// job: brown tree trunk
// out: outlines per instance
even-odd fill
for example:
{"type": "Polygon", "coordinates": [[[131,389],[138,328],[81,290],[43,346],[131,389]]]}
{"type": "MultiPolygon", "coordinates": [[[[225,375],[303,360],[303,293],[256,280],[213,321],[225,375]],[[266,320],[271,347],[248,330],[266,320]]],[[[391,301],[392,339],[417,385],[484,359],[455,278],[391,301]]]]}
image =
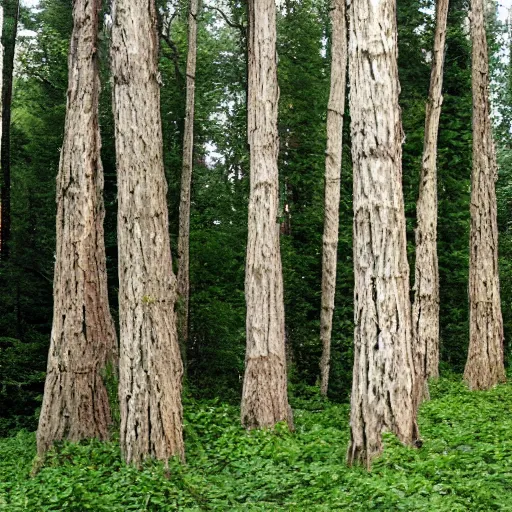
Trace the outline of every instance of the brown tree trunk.
{"type": "Polygon", "coordinates": [[[38,453],[43,454],[56,440],[65,439],[75,441],[87,438],[108,439],[111,420],[110,408],[104,378],[107,366],[116,364],[117,344],[115,331],[108,304],[106,265],[103,231],[103,173],[100,155],[101,145],[98,122],[98,101],[100,89],[97,54],[98,18],[101,2],[97,1],[75,0],[73,11],[74,24],[68,60],[69,76],[65,132],[57,181],[57,240],[54,285],[54,310],[52,331],[44,396],[37,435],[38,453]]]}
{"type": "Polygon", "coordinates": [[[411,340],[411,310],[409,298],[409,270],[406,252],[406,237],[401,162],[402,127],[398,102],[399,90],[397,55],[396,0],[362,0],[350,3],[349,62],[351,126],[354,184],[354,237],[355,313],[353,385],[351,399],[351,441],[347,456],[349,465],[359,461],[369,467],[373,458],[380,454],[382,449],[382,432],[387,431],[395,433],[403,444],[411,444],[417,437],[416,412],[413,398],[414,376],[411,340]]]}
{"type": "Polygon", "coordinates": [[[321,394],[326,396],[328,389],[330,362],[332,324],[335,296],[339,219],[340,185],[342,158],[342,137],[345,100],[347,56],[347,34],[345,16],[345,0],[333,0],[330,14],[332,26],[331,67],[331,81],[330,94],[327,112],[327,142],[325,168],[325,205],[323,243],[321,312],[320,325],[320,336],[322,343],[322,356],[320,364],[321,380],[321,394]]]}
{"type": "Polygon", "coordinates": [[[276,34],[276,9],[274,0],[248,0],[249,21],[248,112],[248,140],[250,148],[250,189],[245,292],[247,307],[246,332],[247,339],[246,364],[241,410],[242,424],[248,428],[273,427],[277,422],[286,421],[291,425],[292,417],[287,397],[287,380],[282,269],[279,241],[278,206],[278,137],[277,124],[279,91],[277,79],[276,34]]]}
{"type": "Polygon", "coordinates": [[[10,32],[4,29],[2,38],[4,49],[4,62],[2,76],[3,85],[2,92],[2,124],[0,164],[2,169],[1,212],[0,239],[0,249],[2,260],[7,260],[9,256],[9,243],[11,235],[11,162],[10,150],[11,128],[11,111],[13,88],[13,80],[15,49],[16,44],[20,4],[19,0],[14,0],[6,3],[10,7],[4,10],[4,18],[12,19],[12,24],[10,32]]]}
{"type": "Polygon", "coordinates": [[[437,170],[436,165],[438,132],[442,101],[442,90],[445,40],[449,0],[438,0],[436,6],[436,25],[429,95],[426,110],[424,145],[417,211],[415,285],[415,294],[412,312],[413,342],[418,395],[418,401],[428,397],[428,378],[439,376],[439,281],[437,250],[437,170]]]}
{"type": "Polygon", "coordinates": [[[471,0],[472,72],[473,110],[473,160],[471,202],[469,294],[470,316],[470,336],[468,356],[464,376],[471,389],[488,389],[505,379],[503,350],[504,336],[500,297],[500,290],[498,266],[498,243],[497,210],[495,183],[497,176],[497,164],[490,117],[488,52],[485,28],[483,0],[471,0]]]}
{"type": "Polygon", "coordinates": [[[164,176],[158,64],[158,45],[155,0],[115,0],[113,9],[112,58],[114,85],[114,109],[118,181],[119,304],[120,326],[120,377],[119,392],[121,423],[120,444],[125,461],[138,465],[149,456],[164,460],[174,456],[184,457],[181,393],[183,369],[177,336],[175,307],[176,295],[176,279],[172,270],[166,198],[167,186],[164,176]]]}
{"type": "Polygon", "coordinates": [[[177,288],[179,299],[178,315],[179,329],[179,339],[183,361],[185,365],[188,338],[190,283],[189,268],[190,224],[191,194],[191,186],[193,166],[195,88],[196,59],[197,47],[197,26],[198,0],[190,0],[188,19],[188,47],[186,77],[186,111],[184,131],[183,157],[179,219],[178,258],[177,288]]]}

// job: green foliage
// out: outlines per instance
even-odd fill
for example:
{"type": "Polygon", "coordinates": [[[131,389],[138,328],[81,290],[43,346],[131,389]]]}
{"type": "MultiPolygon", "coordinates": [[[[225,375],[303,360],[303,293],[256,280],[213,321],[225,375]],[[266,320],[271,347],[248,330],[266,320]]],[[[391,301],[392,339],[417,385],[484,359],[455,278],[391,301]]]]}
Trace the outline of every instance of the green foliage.
{"type": "Polygon", "coordinates": [[[42,385],[45,375],[41,369],[45,367],[46,357],[46,342],[37,339],[24,342],[9,338],[0,338],[0,410],[8,412],[8,414],[3,413],[0,419],[0,437],[6,436],[20,428],[33,429],[37,426],[37,418],[34,412],[40,405],[42,398],[42,385]]]}
{"type": "Polygon", "coordinates": [[[240,427],[237,408],[214,401],[205,402],[185,401],[187,464],[181,465],[173,460],[166,469],[161,463],[147,462],[141,472],[121,463],[118,443],[59,444],[48,456],[43,467],[34,478],[30,478],[31,463],[35,450],[34,435],[21,431],[16,437],[0,441],[0,510],[75,511],[93,510],[97,512],[198,510],[351,510],[364,512],[373,510],[456,511],[487,511],[510,510],[512,466],[512,441],[509,435],[512,424],[512,386],[505,385],[488,392],[469,392],[459,381],[443,379],[431,385],[432,400],[423,405],[420,417],[421,430],[424,443],[421,449],[404,448],[391,436],[385,436],[385,452],[375,463],[370,473],[359,467],[348,469],[344,463],[348,437],[348,406],[334,405],[318,397],[317,388],[309,389],[309,396],[294,399],[296,433],[290,433],[285,425],[278,425],[274,431],[263,430],[248,432],[240,427]]]}
{"type": "Polygon", "coordinates": [[[464,1],[457,0],[449,5],[446,60],[443,90],[443,102],[439,133],[438,170],[439,213],[438,236],[439,271],[440,277],[440,299],[441,357],[451,364],[452,369],[462,372],[466,359],[469,334],[469,319],[467,289],[469,262],[469,211],[472,137],[471,128],[472,103],[471,92],[471,59],[467,26],[463,23],[467,15],[468,4],[464,1]]]}
{"type": "Polygon", "coordinates": [[[55,244],[55,184],[64,124],[67,78],[67,51],[71,26],[71,5],[63,0],[44,0],[41,4],[42,10],[23,14],[23,21],[28,27],[38,29],[36,38],[21,37],[18,43],[18,65],[22,71],[15,74],[12,110],[12,128],[11,151],[12,161],[11,192],[12,236],[10,247],[10,260],[0,264],[0,335],[20,340],[2,346],[0,375],[4,385],[0,405],[3,417],[0,421],[0,437],[20,427],[34,428],[37,423],[35,413],[40,403],[43,387],[52,316],[52,284],[55,244]],[[5,377],[6,368],[14,377],[5,377]]]}

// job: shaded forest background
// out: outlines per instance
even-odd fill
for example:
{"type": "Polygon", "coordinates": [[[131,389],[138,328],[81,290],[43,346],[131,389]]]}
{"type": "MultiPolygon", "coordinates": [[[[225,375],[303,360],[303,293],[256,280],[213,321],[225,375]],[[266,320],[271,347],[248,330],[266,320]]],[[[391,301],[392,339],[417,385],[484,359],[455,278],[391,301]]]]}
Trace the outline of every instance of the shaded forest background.
{"type": "MultiPolygon", "coordinates": [[[[246,18],[244,2],[227,0],[203,7],[199,22],[196,83],[195,156],[192,196],[190,336],[186,387],[192,396],[239,402],[244,365],[245,341],[244,267],[249,183],[249,164],[246,140],[246,18]]],[[[67,81],[67,56],[72,23],[70,1],[42,0],[38,10],[22,9],[18,43],[12,114],[12,234],[9,259],[1,259],[0,273],[0,437],[22,428],[35,429],[43,388],[52,317],[52,288],[55,242],[55,181],[63,135],[67,81]]],[[[329,41],[328,2],[324,0],[288,0],[281,5],[278,15],[279,84],[281,89],[279,118],[280,152],[279,156],[281,244],[285,288],[286,340],[292,393],[298,394],[317,382],[321,348],[319,334],[326,107],[329,89],[329,41]]],[[[471,82],[468,1],[452,0],[449,12],[443,102],[439,135],[438,177],[439,210],[438,245],[441,300],[441,354],[443,371],[463,372],[469,339],[467,298],[471,156],[471,82]]],[[[428,92],[433,31],[433,4],[429,1],[401,0],[398,5],[399,65],[404,132],[403,179],[411,266],[414,258],[413,243],[426,102],[428,92]]],[[[512,140],[510,130],[512,115],[512,74],[506,51],[508,27],[499,22],[495,9],[489,12],[488,25],[496,135],[500,172],[497,188],[500,237],[500,264],[506,359],[509,363],[509,336],[512,331],[512,140]]],[[[176,248],[185,98],[186,4],[160,2],[162,119],[173,256],[176,248]]],[[[348,125],[346,121],[340,213],[340,235],[329,398],[347,402],[351,384],[353,327],[352,184],[348,125]]],[[[109,62],[109,29],[107,20],[101,30],[102,93],[100,111],[105,179],[105,229],[110,301],[115,318],[117,306],[116,176],[109,62]]],[[[8,39],[13,20],[6,17],[3,37],[8,39]]]]}

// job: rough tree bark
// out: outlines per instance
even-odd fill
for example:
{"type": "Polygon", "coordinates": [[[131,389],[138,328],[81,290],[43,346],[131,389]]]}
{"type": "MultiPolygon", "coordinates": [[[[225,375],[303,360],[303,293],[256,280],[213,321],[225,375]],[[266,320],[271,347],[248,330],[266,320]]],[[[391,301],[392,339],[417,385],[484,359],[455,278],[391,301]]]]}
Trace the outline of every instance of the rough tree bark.
{"type": "Polygon", "coordinates": [[[2,93],[2,126],[0,163],[2,170],[1,209],[0,242],[0,249],[2,260],[7,260],[9,256],[9,242],[11,235],[11,160],[10,152],[11,136],[11,112],[13,88],[13,78],[15,50],[17,35],[20,5],[20,0],[13,0],[4,4],[10,7],[4,10],[4,23],[11,19],[13,24],[9,23],[11,30],[3,30],[2,38],[4,50],[2,77],[3,84],[2,93]]]}
{"type": "Polygon", "coordinates": [[[503,349],[504,337],[500,298],[500,288],[498,266],[498,243],[497,210],[495,183],[497,176],[497,164],[490,117],[488,52],[486,38],[483,0],[471,0],[472,76],[473,106],[473,160],[471,202],[469,294],[470,316],[470,335],[468,356],[464,376],[471,389],[487,389],[505,380],[503,349]]]}
{"type": "Polygon", "coordinates": [[[179,348],[174,307],[176,299],[176,279],[172,270],[166,198],[167,184],[164,175],[158,63],[158,47],[155,0],[113,0],[112,59],[114,83],[114,106],[118,183],[119,306],[120,322],[120,376],[119,391],[121,422],[120,443],[125,461],[138,465],[149,456],[164,460],[177,456],[184,459],[181,394],[183,369],[179,348]]]}
{"type": "Polygon", "coordinates": [[[331,78],[330,95],[327,110],[327,140],[325,170],[325,202],[322,269],[322,288],[320,330],[320,336],[322,343],[322,357],[320,362],[321,382],[321,394],[326,396],[328,390],[330,363],[332,323],[334,308],[336,280],[340,193],[340,185],[342,158],[342,137],[345,100],[347,56],[347,34],[345,16],[345,0],[333,0],[330,14],[332,26],[331,67],[331,78]]]}
{"type": "Polygon", "coordinates": [[[74,24],[68,60],[69,74],[65,131],[57,180],[57,239],[54,284],[54,307],[52,331],[44,396],[37,435],[38,454],[43,454],[56,440],[67,439],[74,441],[87,438],[108,439],[111,420],[110,407],[104,379],[108,365],[116,366],[117,344],[114,326],[109,310],[103,228],[104,209],[103,202],[103,171],[100,156],[101,145],[98,121],[98,103],[100,88],[97,49],[99,1],[75,0],[73,10],[74,24]]]}
{"type": "Polygon", "coordinates": [[[409,270],[406,253],[406,237],[401,164],[402,127],[398,102],[399,90],[397,57],[396,0],[362,0],[350,3],[349,56],[350,98],[353,169],[355,308],[354,355],[353,383],[351,401],[351,440],[347,456],[349,465],[359,461],[369,467],[373,458],[382,452],[382,431],[394,432],[402,443],[411,444],[418,438],[415,404],[413,399],[414,377],[412,349],[411,310],[409,296],[409,270]]]}
{"type": "Polygon", "coordinates": [[[250,148],[250,189],[245,290],[247,307],[246,330],[247,341],[246,354],[246,365],[241,408],[241,423],[248,428],[273,427],[277,422],[286,421],[291,425],[292,417],[287,397],[287,380],[282,269],[280,253],[278,214],[278,137],[277,124],[279,91],[277,77],[276,34],[276,8],[274,0],[248,0],[249,23],[248,56],[248,140],[250,148]]]}
{"type": "Polygon", "coordinates": [[[195,96],[195,84],[197,41],[197,24],[198,0],[190,0],[188,19],[188,47],[186,77],[186,110],[184,130],[183,158],[179,215],[178,260],[177,287],[180,304],[178,310],[179,339],[183,361],[185,365],[188,337],[190,284],[189,273],[190,218],[191,200],[191,186],[193,166],[194,120],[195,96]]]}
{"type": "Polygon", "coordinates": [[[437,212],[438,208],[437,193],[437,148],[438,132],[442,101],[442,91],[445,41],[449,0],[438,0],[436,6],[436,24],[429,95],[426,110],[424,144],[417,210],[415,281],[414,289],[415,293],[412,312],[413,346],[418,395],[418,401],[428,397],[428,388],[427,379],[439,376],[439,277],[437,251],[437,212]]]}

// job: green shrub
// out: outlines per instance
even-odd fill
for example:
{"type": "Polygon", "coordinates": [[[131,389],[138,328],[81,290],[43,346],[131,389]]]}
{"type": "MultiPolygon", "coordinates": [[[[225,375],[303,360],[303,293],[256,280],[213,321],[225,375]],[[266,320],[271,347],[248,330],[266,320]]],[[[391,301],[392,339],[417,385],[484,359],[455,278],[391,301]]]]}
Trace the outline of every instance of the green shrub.
{"type": "Polygon", "coordinates": [[[22,431],[12,438],[0,440],[0,510],[16,511],[185,511],[218,510],[263,511],[274,510],[429,511],[483,511],[511,510],[512,484],[512,385],[502,385],[489,392],[469,392],[463,384],[453,379],[442,379],[431,384],[432,400],[422,405],[420,424],[424,443],[421,449],[402,447],[391,434],[385,436],[385,451],[369,472],[359,467],[348,469],[344,463],[349,433],[348,425],[349,407],[332,403],[319,397],[313,388],[293,400],[296,430],[292,433],[282,424],[273,431],[267,430],[246,432],[240,425],[238,408],[215,401],[200,402],[185,399],[185,430],[187,462],[184,466],[172,460],[167,470],[161,463],[150,461],[139,471],[122,463],[117,442],[61,443],[50,452],[42,469],[31,479],[30,472],[35,451],[35,435],[22,431]]]}

